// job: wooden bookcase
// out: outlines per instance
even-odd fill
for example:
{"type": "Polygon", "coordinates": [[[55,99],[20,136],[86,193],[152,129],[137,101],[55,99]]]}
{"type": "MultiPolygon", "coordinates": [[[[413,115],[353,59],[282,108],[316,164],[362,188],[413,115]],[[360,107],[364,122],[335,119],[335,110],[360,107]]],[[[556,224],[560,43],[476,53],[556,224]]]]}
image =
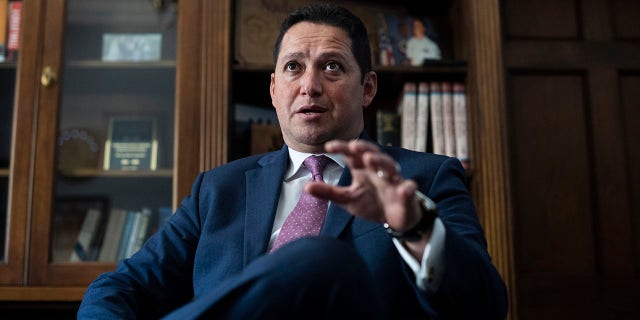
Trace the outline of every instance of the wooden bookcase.
{"type": "MultiPolygon", "coordinates": [[[[64,79],[44,87],[40,82],[45,66],[58,73],[64,68],[65,18],[66,1],[60,0],[34,0],[24,2],[22,39],[20,61],[17,68],[14,110],[14,138],[9,179],[8,197],[8,228],[5,259],[0,265],[0,301],[79,301],[87,284],[100,273],[114,268],[114,263],[53,263],[49,261],[53,189],[57,176],[55,168],[55,133],[63,92],[64,79]]],[[[194,0],[177,2],[176,35],[175,75],[175,111],[173,115],[173,151],[167,176],[171,181],[171,205],[175,206],[189,192],[193,179],[198,172],[223,164],[237,156],[232,147],[235,143],[233,109],[235,103],[249,103],[270,106],[268,91],[270,65],[243,63],[236,60],[236,42],[240,36],[236,27],[236,2],[228,0],[213,1],[194,0]]],[[[451,57],[464,62],[463,66],[437,66],[415,68],[393,67],[374,67],[380,76],[380,89],[371,109],[394,105],[400,93],[398,83],[408,80],[454,78],[466,81],[471,127],[472,193],[488,238],[490,253],[508,285],[512,284],[512,257],[507,168],[505,162],[503,115],[504,108],[499,1],[452,0],[433,7],[450,21],[452,38],[451,57]]],[[[413,1],[378,1],[373,2],[373,6],[400,5],[416,11],[413,1]]],[[[96,13],[109,8],[102,8],[102,1],[88,1],[84,5],[96,13]]],[[[344,1],[345,5],[362,6],[371,3],[364,1],[344,1]]],[[[371,112],[367,116],[369,127],[375,127],[375,116],[371,112]]],[[[270,46],[260,53],[271,57],[270,46]]],[[[125,84],[128,78],[120,78],[125,84]]]]}

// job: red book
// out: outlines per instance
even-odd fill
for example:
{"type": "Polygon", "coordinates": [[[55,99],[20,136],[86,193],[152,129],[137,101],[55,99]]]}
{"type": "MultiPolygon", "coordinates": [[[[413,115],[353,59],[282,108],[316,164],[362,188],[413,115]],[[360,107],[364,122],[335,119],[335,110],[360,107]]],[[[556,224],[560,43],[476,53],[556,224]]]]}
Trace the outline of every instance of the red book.
{"type": "Polygon", "coordinates": [[[9,11],[7,45],[7,61],[17,61],[19,50],[20,44],[21,22],[22,1],[9,1],[9,11]]]}
{"type": "Polygon", "coordinates": [[[6,61],[6,54],[7,40],[6,42],[8,15],[8,0],[0,0],[0,62],[6,61]]]}

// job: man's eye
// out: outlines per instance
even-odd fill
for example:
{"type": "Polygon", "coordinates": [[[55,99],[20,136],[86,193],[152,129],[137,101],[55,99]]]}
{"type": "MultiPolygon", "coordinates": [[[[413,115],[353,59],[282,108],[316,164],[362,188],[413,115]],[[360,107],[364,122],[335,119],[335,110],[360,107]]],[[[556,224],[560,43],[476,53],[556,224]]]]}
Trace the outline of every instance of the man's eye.
{"type": "Polygon", "coordinates": [[[341,69],[340,65],[338,63],[334,62],[330,62],[325,65],[325,69],[329,71],[337,71],[341,69]]]}
{"type": "Polygon", "coordinates": [[[292,62],[285,64],[285,69],[289,71],[294,71],[298,69],[298,64],[293,62],[292,62]]]}

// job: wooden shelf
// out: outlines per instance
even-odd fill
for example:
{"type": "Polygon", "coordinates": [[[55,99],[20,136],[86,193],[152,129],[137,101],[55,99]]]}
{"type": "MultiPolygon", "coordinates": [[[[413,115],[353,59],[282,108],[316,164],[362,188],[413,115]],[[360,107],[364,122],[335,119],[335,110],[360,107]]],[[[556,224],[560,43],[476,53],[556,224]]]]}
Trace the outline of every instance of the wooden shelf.
{"type": "Polygon", "coordinates": [[[97,60],[74,60],[67,63],[67,67],[82,68],[128,68],[137,69],[160,68],[175,68],[176,64],[175,60],[144,61],[122,61],[116,62],[97,60]]]}
{"type": "Polygon", "coordinates": [[[73,169],[75,170],[61,172],[61,174],[67,177],[107,177],[124,178],[139,177],[143,178],[147,177],[152,178],[164,177],[169,178],[173,176],[173,169],[162,169],[151,171],[147,170],[141,171],[137,171],[117,170],[109,171],[94,169],[73,169]]]}
{"type": "Polygon", "coordinates": [[[12,61],[13,62],[1,62],[0,65],[0,69],[16,69],[17,65],[17,63],[12,61]]]}
{"type": "Polygon", "coordinates": [[[81,300],[86,290],[86,286],[80,287],[35,287],[0,287],[0,301],[14,301],[18,302],[33,301],[69,302],[76,302],[81,300]]]}

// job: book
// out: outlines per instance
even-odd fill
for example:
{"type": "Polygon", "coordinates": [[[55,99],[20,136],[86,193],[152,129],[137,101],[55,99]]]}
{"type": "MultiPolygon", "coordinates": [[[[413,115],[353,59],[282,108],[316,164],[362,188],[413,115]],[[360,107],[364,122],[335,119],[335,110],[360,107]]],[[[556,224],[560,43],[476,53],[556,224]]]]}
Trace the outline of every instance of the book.
{"type": "Polygon", "coordinates": [[[122,258],[127,258],[131,257],[135,243],[137,239],[137,235],[139,231],[139,227],[142,220],[142,216],[140,211],[132,211],[133,216],[131,222],[130,220],[131,225],[126,235],[126,238],[123,238],[123,242],[125,246],[122,258]]]}
{"type": "MultiPolygon", "coordinates": [[[[269,130],[266,128],[259,128],[253,129],[254,124],[271,125],[271,126],[279,124],[275,109],[271,107],[238,103],[233,106],[232,110],[234,114],[234,124],[235,140],[239,142],[231,145],[232,158],[235,159],[245,156],[248,154],[254,154],[263,152],[273,148],[271,141],[258,142],[265,137],[257,137],[256,133],[262,129],[269,130]],[[262,143],[263,147],[257,147],[262,143]]],[[[271,134],[280,136],[276,140],[281,139],[281,132],[275,133],[275,128],[271,128],[271,134]]]]}
{"type": "Polygon", "coordinates": [[[427,150],[428,131],[429,125],[429,84],[425,81],[418,82],[417,109],[416,124],[415,151],[426,152],[427,150]]]}
{"type": "Polygon", "coordinates": [[[127,211],[125,222],[118,250],[117,261],[128,257],[129,240],[133,231],[134,227],[135,221],[138,215],[136,211],[131,211],[127,211]]]}
{"type": "Polygon", "coordinates": [[[100,252],[99,254],[98,261],[105,262],[113,262],[117,260],[118,256],[118,251],[122,238],[123,231],[127,217],[127,211],[123,209],[115,208],[109,214],[100,252]]]}
{"type": "Polygon", "coordinates": [[[385,110],[381,109],[376,111],[376,134],[377,142],[382,145],[387,146],[400,146],[400,126],[401,128],[400,119],[400,115],[395,111],[389,110],[385,110]]]}
{"type": "Polygon", "coordinates": [[[469,139],[468,116],[465,84],[460,82],[453,82],[453,95],[454,117],[455,124],[456,156],[461,162],[464,168],[468,170],[470,162],[469,151],[469,139]]]}
{"type": "Polygon", "coordinates": [[[416,122],[417,86],[415,82],[406,82],[403,86],[402,96],[400,104],[401,124],[401,146],[406,149],[415,150],[416,122]]]}
{"type": "Polygon", "coordinates": [[[104,170],[156,170],[157,166],[158,145],[156,127],[156,119],[153,117],[111,117],[108,129],[108,137],[105,143],[104,161],[103,166],[104,170]]]}
{"type": "Polygon", "coordinates": [[[443,127],[444,137],[444,154],[448,156],[454,157],[456,156],[455,135],[454,112],[453,111],[453,95],[451,91],[452,87],[450,82],[443,81],[441,84],[442,110],[443,127]]]}
{"type": "Polygon", "coordinates": [[[148,232],[152,215],[152,211],[148,208],[143,208],[141,211],[137,212],[136,222],[130,236],[129,242],[129,246],[127,250],[127,258],[138,252],[146,240],[148,236],[148,232]]]}
{"type": "Polygon", "coordinates": [[[0,62],[6,61],[7,40],[8,22],[8,8],[9,0],[0,0],[0,62]]]}
{"type": "Polygon", "coordinates": [[[90,208],[85,215],[76,243],[69,259],[70,262],[90,261],[95,260],[95,251],[94,245],[96,241],[102,212],[98,209],[90,208]]]}
{"type": "Polygon", "coordinates": [[[74,250],[86,213],[86,208],[76,208],[68,203],[60,202],[56,204],[56,214],[52,215],[51,220],[51,258],[53,262],[68,262],[74,250]]]}
{"type": "Polygon", "coordinates": [[[21,25],[22,7],[22,1],[10,1],[8,11],[9,11],[8,24],[7,44],[6,55],[6,61],[17,61],[19,52],[20,44],[21,25]]]}
{"type": "Polygon", "coordinates": [[[432,150],[433,153],[438,154],[444,154],[444,142],[443,119],[442,96],[441,88],[439,82],[433,81],[435,82],[430,82],[430,90],[429,97],[431,121],[432,150]]]}

